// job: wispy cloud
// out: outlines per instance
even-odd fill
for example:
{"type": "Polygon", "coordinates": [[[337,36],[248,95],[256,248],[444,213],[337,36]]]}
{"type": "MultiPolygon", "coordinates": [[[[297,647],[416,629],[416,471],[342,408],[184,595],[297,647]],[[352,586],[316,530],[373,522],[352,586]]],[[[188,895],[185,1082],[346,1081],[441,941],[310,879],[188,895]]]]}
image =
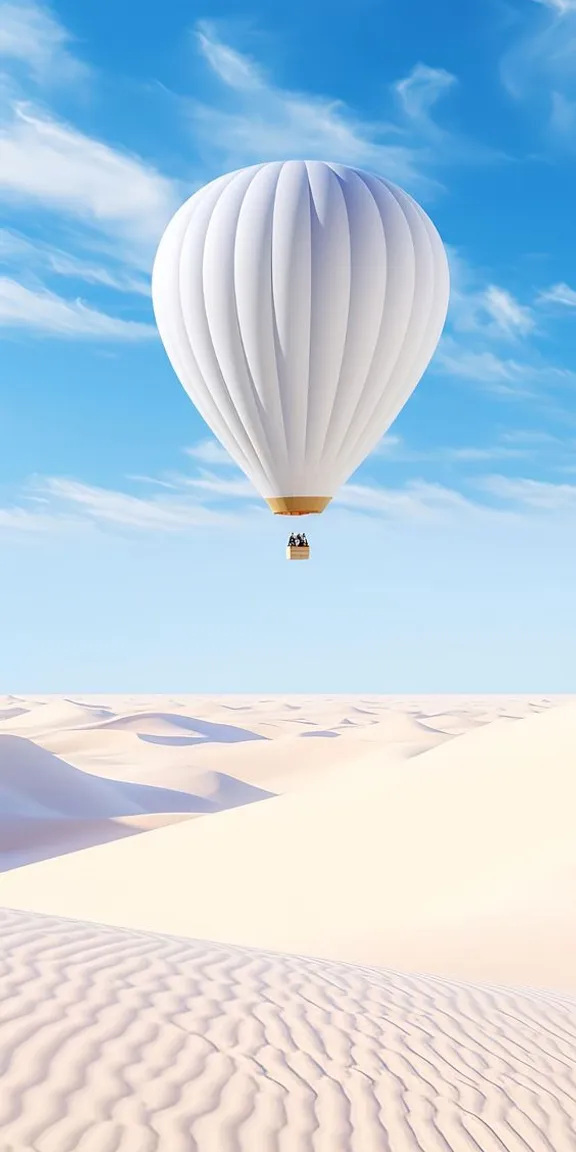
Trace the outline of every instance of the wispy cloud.
{"type": "Polygon", "coordinates": [[[518,440],[502,435],[493,443],[486,445],[437,445],[420,448],[409,445],[399,436],[385,436],[372,456],[397,464],[406,464],[430,462],[437,464],[459,465],[484,463],[499,460],[516,460],[531,456],[542,445],[522,440],[522,433],[518,433],[518,440]]]}
{"type": "Polygon", "coordinates": [[[528,507],[546,512],[576,511],[576,485],[525,478],[515,478],[495,475],[483,478],[481,485],[484,490],[509,504],[528,507]]]}
{"type": "Polygon", "coordinates": [[[538,0],[535,4],[522,10],[522,29],[501,61],[501,73],[504,86],[513,98],[523,101],[540,110],[548,142],[553,141],[573,150],[576,121],[576,0],[538,0]]]}
{"type": "Polygon", "coordinates": [[[448,336],[442,342],[436,357],[436,367],[446,374],[469,380],[496,394],[519,399],[540,397],[543,391],[576,386],[576,371],[545,363],[535,352],[534,359],[521,361],[500,356],[487,349],[475,351],[448,336]]]}
{"type": "Polygon", "coordinates": [[[72,338],[86,338],[110,340],[137,340],[155,338],[156,331],[153,325],[113,317],[86,305],[79,300],[73,301],[67,300],[43,288],[35,291],[8,277],[0,277],[0,327],[16,330],[24,330],[46,336],[66,336],[72,338]]]}
{"type": "Polygon", "coordinates": [[[536,0],[536,2],[545,6],[561,15],[576,11],[576,0],[536,0]]]}
{"type": "Polygon", "coordinates": [[[576,308],[576,290],[570,287],[568,284],[561,282],[550,287],[539,294],[538,303],[545,304],[559,305],[569,308],[576,308]]]}
{"type": "Polygon", "coordinates": [[[0,92],[0,208],[6,221],[12,216],[17,226],[0,229],[0,325],[27,330],[30,334],[58,336],[62,338],[142,339],[152,335],[152,327],[136,318],[128,320],[115,314],[115,301],[106,301],[106,290],[144,296],[149,294],[148,274],[156,242],[181,197],[177,184],[141,158],[85,133],[50,109],[51,90],[66,81],[71,92],[89,76],[94,84],[98,78],[77,57],[72,37],[48,5],[17,0],[0,0],[0,56],[6,69],[0,92]],[[98,303],[66,297],[67,286],[76,279],[98,303]],[[39,229],[43,224],[52,241],[39,240],[39,229]],[[34,234],[27,234],[28,221],[33,221],[34,234]]]}
{"type": "Polygon", "coordinates": [[[489,275],[476,268],[457,250],[448,248],[451,271],[451,298],[447,326],[433,363],[433,370],[481,385],[487,390],[506,398],[536,399],[545,391],[576,385],[576,371],[548,361],[549,349],[537,342],[546,333],[542,331],[543,305],[561,289],[565,294],[567,286],[563,285],[540,293],[529,303],[520,302],[508,289],[493,283],[489,275]]]}
{"type": "Polygon", "coordinates": [[[34,483],[34,490],[48,498],[48,506],[53,516],[58,509],[65,518],[72,514],[80,518],[104,526],[156,532],[180,532],[188,530],[192,527],[234,526],[238,520],[238,513],[209,507],[181,491],[174,495],[160,495],[136,496],[127,492],[87,484],[73,479],[53,477],[49,478],[38,478],[34,483]]]}
{"type": "Polygon", "coordinates": [[[212,25],[201,21],[196,25],[195,34],[200,50],[213,71],[223,83],[232,88],[252,92],[260,92],[268,86],[264,70],[250,57],[239,52],[219,39],[212,25]]]}
{"type": "Polygon", "coordinates": [[[0,532],[30,535],[38,533],[42,534],[59,531],[68,526],[63,515],[43,509],[25,507],[15,504],[7,507],[0,507],[0,532]]]}
{"type": "Polygon", "coordinates": [[[413,518],[430,520],[446,514],[473,507],[471,503],[462,493],[453,489],[419,480],[415,480],[399,488],[395,488],[362,484],[353,482],[345,484],[333,503],[352,510],[382,514],[388,517],[413,518]]]}
{"type": "Polygon", "coordinates": [[[507,429],[501,433],[500,439],[504,443],[518,446],[532,450],[543,450],[550,449],[554,450],[562,446],[564,442],[556,435],[542,429],[507,429]]]}
{"type": "Polygon", "coordinates": [[[486,159],[489,151],[441,127],[432,115],[441,97],[457,84],[456,78],[446,71],[420,64],[392,87],[389,115],[376,120],[362,117],[342,101],[319,94],[281,88],[267,74],[264,68],[250,57],[222,40],[215,25],[204,22],[195,27],[197,48],[223,88],[221,106],[190,100],[187,105],[194,132],[206,148],[217,149],[230,165],[292,156],[310,158],[336,158],[342,162],[366,166],[409,185],[423,181],[434,182],[436,172],[442,165],[486,159]]]}
{"type": "Polygon", "coordinates": [[[98,263],[95,255],[90,259],[76,255],[37,239],[32,240],[22,233],[12,229],[0,228],[0,266],[12,267],[17,266],[19,270],[28,269],[32,272],[53,275],[60,278],[76,280],[126,293],[149,296],[150,286],[148,278],[139,276],[122,267],[106,266],[98,263]]]}
{"type": "MultiPolygon", "coordinates": [[[[230,476],[227,464],[224,473],[202,469],[192,475],[172,473],[161,477],[131,477],[131,482],[139,481],[145,490],[137,495],[123,487],[113,488],[86,483],[70,477],[33,477],[11,504],[0,508],[0,530],[27,533],[63,530],[79,531],[90,525],[120,532],[185,533],[194,528],[236,530],[267,515],[257,494],[242,474],[230,476]]],[[[461,489],[417,478],[396,486],[354,480],[344,485],[334,498],[334,506],[352,514],[376,517],[399,523],[411,522],[436,523],[455,518],[517,516],[546,512],[559,513],[576,511],[576,485],[501,475],[472,475],[461,489]]],[[[502,443],[484,448],[468,447],[445,449],[454,463],[480,463],[508,456],[528,456],[554,438],[542,433],[520,430],[502,435],[502,443]]]]}
{"type": "Polygon", "coordinates": [[[533,314],[530,308],[519,303],[510,292],[494,285],[489,285],[484,294],[484,305],[487,312],[502,331],[509,335],[517,334],[524,335],[532,330],[535,325],[533,314]]]}
{"type": "Polygon", "coordinates": [[[449,323],[453,331],[481,336],[492,341],[512,340],[533,330],[536,326],[533,308],[517,300],[509,290],[490,281],[482,271],[473,267],[463,254],[452,246],[447,247],[451,276],[451,293],[449,317],[449,323]]]}
{"type": "Polygon", "coordinates": [[[546,513],[559,515],[576,513],[576,485],[498,475],[481,476],[471,483],[470,493],[466,494],[456,489],[422,481],[412,481],[400,488],[389,488],[356,484],[346,484],[334,503],[354,511],[384,515],[387,519],[412,520],[431,522],[460,516],[490,518],[515,517],[546,513]],[[490,498],[489,502],[478,498],[481,492],[490,498]]]}
{"type": "Polygon", "coordinates": [[[403,106],[405,113],[414,121],[424,122],[436,131],[436,125],[431,116],[432,111],[442,96],[457,85],[457,78],[451,73],[444,69],[431,67],[422,63],[417,63],[406,77],[396,82],[395,90],[403,106]]]}
{"type": "Polygon", "coordinates": [[[0,5],[0,57],[23,64],[37,80],[44,82],[48,81],[60,83],[84,77],[88,72],[87,66],[79,60],[73,51],[72,39],[70,35],[47,6],[20,0],[1,0],[0,5]]]}
{"type": "Polygon", "coordinates": [[[207,465],[226,466],[236,466],[226,451],[216,439],[207,439],[185,449],[185,453],[193,459],[207,465]]]}
{"type": "MultiPolygon", "coordinates": [[[[256,494],[248,482],[206,474],[198,477],[180,477],[180,484],[170,492],[155,493],[153,480],[143,478],[151,492],[140,497],[126,491],[90,485],[75,479],[56,477],[36,477],[24,489],[19,500],[0,510],[0,529],[30,533],[90,524],[112,529],[153,533],[182,533],[194,528],[234,528],[257,515],[265,515],[256,494]]],[[[414,481],[402,487],[394,488],[356,483],[345,484],[333,504],[352,512],[383,516],[389,519],[423,519],[429,521],[473,507],[473,503],[456,490],[420,481],[414,481]]]]}
{"type": "Polygon", "coordinates": [[[435,367],[443,373],[476,383],[493,392],[520,398],[534,395],[534,390],[531,384],[532,366],[518,363],[512,359],[502,357],[487,349],[475,350],[447,335],[443,340],[436,356],[435,367]]]}
{"type": "Polygon", "coordinates": [[[196,476],[188,477],[180,475],[179,480],[182,487],[189,489],[194,489],[206,495],[217,498],[238,498],[252,500],[260,500],[258,494],[248,479],[240,475],[233,478],[223,477],[204,469],[200,469],[196,476]]]}
{"type": "Polygon", "coordinates": [[[68,213],[101,234],[123,241],[125,258],[147,268],[153,247],[177,202],[174,185],[151,166],[135,157],[120,151],[22,103],[17,103],[7,112],[0,134],[0,197],[16,199],[20,208],[26,203],[35,204],[44,212],[48,209],[68,213]]]}

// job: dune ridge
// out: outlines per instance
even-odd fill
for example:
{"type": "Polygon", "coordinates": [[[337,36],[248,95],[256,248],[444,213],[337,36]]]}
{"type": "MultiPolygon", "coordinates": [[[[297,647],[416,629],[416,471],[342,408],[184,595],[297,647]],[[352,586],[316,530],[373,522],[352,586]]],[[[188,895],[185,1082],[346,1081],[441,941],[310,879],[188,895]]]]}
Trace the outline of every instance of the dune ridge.
{"type": "Polygon", "coordinates": [[[549,992],[474,985],[130,931],[0,909],[1,1002],[0,1057],[3,1079],[0,1101],[0,1127],[5,1148],[40,1152],[430,1152],[572,1152],[576,1131],[576,1000],[549,992]]]}
{"type": "MultiPolygon", "coordinates": [[[[316,782],[328,781],[334,769],[343,770],[376,750],[388,761],[401,762],[503,717],[511,720],[553,707],[562,699],[543,697],[412,698],[394,697],[211,697],[193,696],[133,697],[24,697],[0,696],[0,736],[18,737],[94,777],[176,790],[203,798],[219,809],[246,803],[272,793],[303,790],[316,782]],[[260,789],[260,797],[251,788],[260,789]]],[[[3,772],[0,766],[0,792],[3,786],[3,772]]]]}
{"type": "Polygon", "coordinates": [[[95,773],[79,769],[27,737],[2,731],[0,726],[0,871],[53,855],[63,855],[77,849],[146,831],[151,828],[177,822],[178,814],[189,817],[218,811],[225,807],[269,798],[270,792],[219,773],[208,774],[201,783],[199,792],[143,782],[102,777],[95,773]]]}
{"type": "Polygon", "coordinates": [[[554,698],[364,698],[0,698],[0,906],[0,1152],[572,1152],[576,1146],[576,848],[572,827],[576,801],[576,701],[554,698]]]}
{"type": "Polygon", "coordinates": [[[572,824],[576,803],[576,702],[517,721],[500,720],[472,731],[404,763],[381,766],[378,753],[320,786],[195,820],[14,870],[0,877],[0,903],[30,910],[245,945],[439,973],[456,978],[525,983],[576,991],[576,843],[572,824]],[[182,899],[182,876],[199,878],[187,899],[182,899]]]}

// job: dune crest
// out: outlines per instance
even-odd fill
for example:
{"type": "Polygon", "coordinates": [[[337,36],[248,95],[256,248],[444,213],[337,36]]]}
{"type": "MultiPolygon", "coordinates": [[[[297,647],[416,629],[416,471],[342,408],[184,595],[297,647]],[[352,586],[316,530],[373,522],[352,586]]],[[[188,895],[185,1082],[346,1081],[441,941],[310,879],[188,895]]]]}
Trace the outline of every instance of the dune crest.
{"type": "MultiPolygon", "coordinates": [[[[118,821],[133,816],[180,812],[203,815],[327,783],[356,770],[357,762],[377,750],[388,764],[409,760],[479,724],[483,725],[504,714],[524,714],[550,706],[551,702],[540,698],[448,700],[383,697],[213,697],[192,696],[24,697],[0,696],[0,868],[4,870],[118,838],[118,821]],[[449,709],[440,724],[434,717],[449,709]]],[[[132,834],[152,825],[141,820],[130,825],[132,834]]]]}
{"type": "Polygon", "coordinates": [[[464,978],[576,989],[576,847],[572,818],[576,807],[576,702],[516,721],[502,719],[447,742],[405,763],[381,765],[379,753],[308,789],[247,806],[15,870],[0,878],[0,901],[11,906],[127,926],[364,963],[376,963],[464,978]],[[182,900],[181,876],[198,877],[190,897],[182,900]]]}

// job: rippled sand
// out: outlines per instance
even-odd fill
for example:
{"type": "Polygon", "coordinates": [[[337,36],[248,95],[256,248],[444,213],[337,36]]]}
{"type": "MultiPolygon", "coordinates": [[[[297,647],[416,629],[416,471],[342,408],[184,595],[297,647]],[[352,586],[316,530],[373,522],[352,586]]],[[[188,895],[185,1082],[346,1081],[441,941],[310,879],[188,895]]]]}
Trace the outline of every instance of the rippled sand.
{"type": "Polygon", "coordinates": [[[556,698],[222,697],[5,698],[0,707],[0,1152],[573,1152],[576,1147],[576,772],[576,701],[556,698]]]}
{"type": "Polygon", "coordinates": [[[0,1125],[5,1148],[43,1152],[383,1152],[573,1152],[576,1135],[576,1001],[560,994],[479,986],[103,927],[1,910],[1,1068],[0,1125]]]}

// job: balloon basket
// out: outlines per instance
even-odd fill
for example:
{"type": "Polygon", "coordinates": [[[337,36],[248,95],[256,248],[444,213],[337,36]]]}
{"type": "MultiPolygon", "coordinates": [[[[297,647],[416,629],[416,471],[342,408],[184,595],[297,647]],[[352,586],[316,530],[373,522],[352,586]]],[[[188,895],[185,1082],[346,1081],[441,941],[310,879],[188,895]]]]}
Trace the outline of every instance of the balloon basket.
{"type": "Polygon", "coordinates": [[[310,553],[310,547],[308,546],[288,545],[286,549],[286,558],[289,560],[304,560],[309,559],[310,553]]]}

